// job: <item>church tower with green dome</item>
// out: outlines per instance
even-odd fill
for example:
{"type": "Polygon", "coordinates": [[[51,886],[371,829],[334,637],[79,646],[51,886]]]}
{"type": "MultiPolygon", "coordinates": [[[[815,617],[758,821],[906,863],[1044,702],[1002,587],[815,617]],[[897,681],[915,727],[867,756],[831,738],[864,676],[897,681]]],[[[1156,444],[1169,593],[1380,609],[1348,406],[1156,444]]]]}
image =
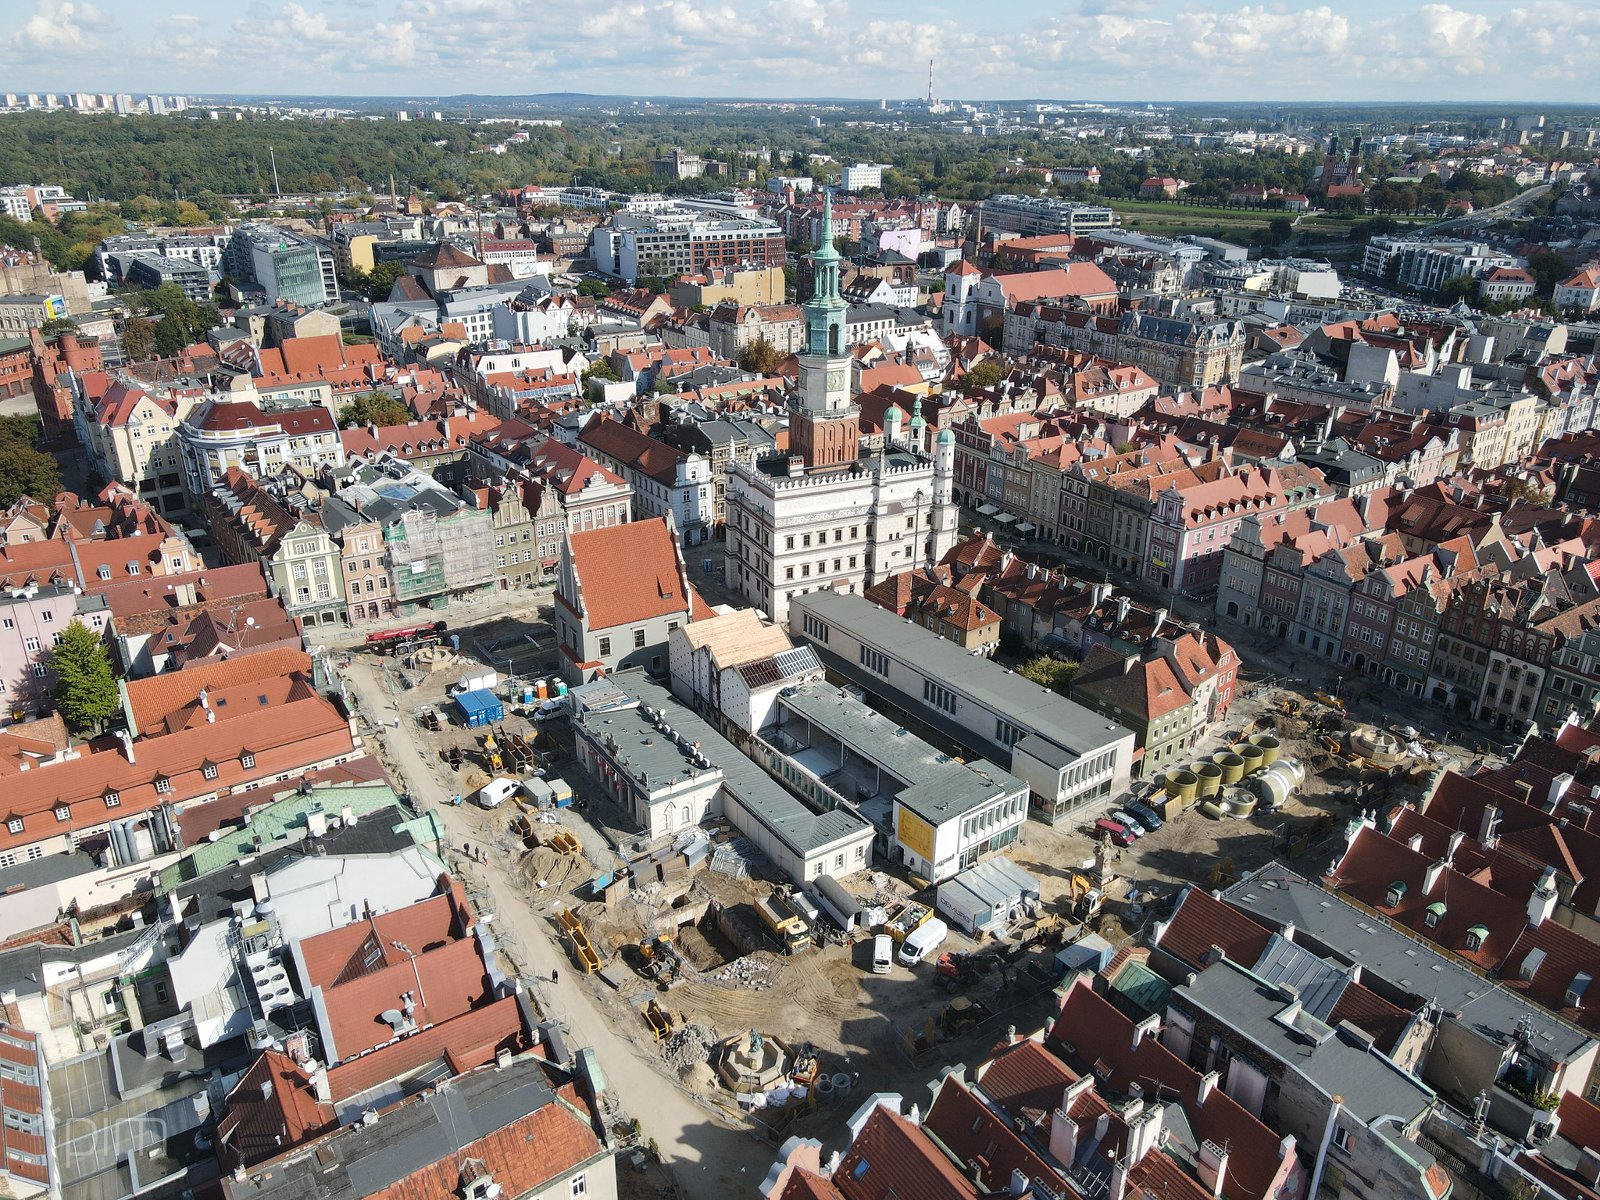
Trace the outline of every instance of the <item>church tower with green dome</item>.
{"type": "Polygon", "coordinates": [[[859,453],[860,409],[853,404],[850,385],[851,359],[845,348],[846,303],[840,293],[840,256],[834,244],[831,192],[825,191],[821,243],[812,256],[814,285],[812,297],[803,306],[805,333],[804,347],[798,358],[798,389],[792,405],[791,438],[794,449],[810,467],[836,465],[855,459],[859,453]]]}

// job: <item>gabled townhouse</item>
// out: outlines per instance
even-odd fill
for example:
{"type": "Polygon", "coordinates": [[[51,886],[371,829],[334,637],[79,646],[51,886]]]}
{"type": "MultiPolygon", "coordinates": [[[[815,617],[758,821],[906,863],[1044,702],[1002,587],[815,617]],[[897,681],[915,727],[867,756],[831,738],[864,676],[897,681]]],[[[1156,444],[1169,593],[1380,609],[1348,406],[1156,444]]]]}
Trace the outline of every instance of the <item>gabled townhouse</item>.
{"type": "Polygon", "coordinates": [[[317,510],[290,502],[287,493],[264,486],[238,466],[230,466],[206,498],[205,507],[208,523],[226,562],[234,564],[260,562],[271,580],[274,594],[281,598],[288,613],[309,626],[336,624],[347,618],[341,551],[317,510]]]}
{"type": "Polygon", "coordinates": [[[715,520],[715,498],[710,462],[701,455],[678,450],[605,415],[590,420],[579,435],[577,448],[620,475],[632,491],[635,513],[639,518],[669,517],[687,547],[699,545],[711,538],[715,520]]]}
{"type": "Polygon", "coordinates": [[[630,667],[643,667],[661,677],[667,672],[667,644],[672,632],[711,612],[690,585],[683,550],[669,515],[564,536],[555,600],[557,642],[562,658],[562,671],[573,684],[630,667]]]}

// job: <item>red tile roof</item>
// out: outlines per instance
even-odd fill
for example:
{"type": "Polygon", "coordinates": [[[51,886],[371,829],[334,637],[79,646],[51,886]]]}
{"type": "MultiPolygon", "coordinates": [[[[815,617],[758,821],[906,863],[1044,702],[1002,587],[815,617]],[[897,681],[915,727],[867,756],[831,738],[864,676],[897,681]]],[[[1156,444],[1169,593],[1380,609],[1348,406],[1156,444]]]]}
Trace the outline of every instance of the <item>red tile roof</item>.
{"type": "Polygon", "coordinates": [[[529,1049],[528,1035],[516,997],[506,997],[328,1069],[329,1090],[334,1103],[340,1103],[393,1079],[403,1078],[432,1063],[442,1062],[457,1073],[494,1062],[500,1049],[517,1053],[529,1049]]]}
{"type": "Polygon", "coordinates": [[[473,1140],[455,1154],[448,1154],[372,1194],[366,1200],[448,1200],[461,1194],[463,1165],[473,1159],[492,1176],[506,1198],[543,1194],[549,1185],[574,1173],[583,1164],[601,1153],[601,1145],[589,1125],[564,1104],[551,1102],[493,1132],[473,1140]]]}
{"type": "Polygon", "coordinates": [[[1199,887],[1190,886],[1185,891],[1170,921],[1157,942],[1160,949],[1197,970],[1209,965],[1207,957],[1214,946],[1220,948],[1224,956],[1234,962],[1249,967],[1256,963],[1270,940],[1270,931],[1199,887]]]}
{"type": "Polygon", "coordinates": [[[1008,1186],[1015,1171],[1020,1171],[1028,1180],[1044,1182],[1054,1193],[1061,1190],[1063,1182],[1055,1170],[1014,1132],[1010,1124],[986,1105],[955,1076],[947,1076],[924,1120],[924,1128],[935,1136],[967,1169],[969,1176],[976,1174],[978,1187],[993,1190],[1008,1186]]]}
{"type": "MultiPolygon", "coordinates": [[[[8,1114],[47,1120],[40,1085],[26,1082],[22,1075],[30,1073],[35,1080],[42,1080],[45,1068],[44,1058],[39,1049],[37,1035],[9,1022],[0,1021],[0,1059],[9,1069],[0,1079],[0,1104],[8,1114]]],[[[0,1125],[0,1169],[39,1184],[48,1185],[51,1181],[44,1135],[28,1133],[16,1128],[8,1120],[0,1125]],[[20,1155],[27,1155],[39,1160],[31,1162],[20,1155]]]]}
{"type": "Polygon", "coordinates": [[[669,487],[676,486],[678,464],[688,457],[686,453],[608,417],[603,416],[589,422],[579,435],[580,443],[669,487]]]}
{"type": "Polygon", "coordinates": [[[387,964],[322,986],[323,1003],[328,1017],[324,1049],[328,1056],[343,1061],[389,1042],[397,1035],[380,1014],[404,1008],[408,994],[414,1004],[414,1019],[418,1027],[443,1024],[491,1001],[493,991],[475,939],[464,939],[425,951],[412,946],[415,958],[391,952],[387,964]]]}
{"type": "Polygon", "coordinates": [[[250,1166],[275,1156],[337,1126],[337,1120],[331,1104],[317,1102],[308,1073],[285,1053],[270,1049],[257,1058],[228,1095],[226,1116],[218,1124],[217,1138],[225,1166],[250,1166]]]}
{"type": "Polygon", "coordinates": [[[869,1115],[833,1176],[835,1184],[848,1200],[977,1200],[978,1193],[972,1183],[908,1119],[880,1105],[869,1115]]]}
{"type": "MultiPolygon", "coordinates": [[[[1081,1058],[1107,1072],[1104,1081],[1115,1091],[1126,1092],[1134,1082],[1149,1090],[1152,1083],[1176,1093],[1197,1139],[1230,1148],[1223,1192],[1232,1200],[1262,1200],[1271,1194],[1285,1165],[1280,1137],[1225,1094],[1221,1087],[1214,1088],[1203,1104],[1199,1102],[1200,1075],[1161,1044],[1155,1035],[1146,1035],[1133,1045],[1134,1023],[1082,982],[1070,988],[1050,1035],[1081,1058]]],[[[1287,1169],[1299,1169],[1296,1162],[1287,1169]]]]}
{"type": "Polygon", "coordinates": [[[353,754],[354,746],[347,720],[322,697],[308,697],[265,709],[248,720],[219,721],[159,737],[135,740],[135,762],[129,762],[116,738],[103,739],[64,761],[25,769],[13,758],[0,758],[0,819],[23,821],[22,832],[0,831],[0,851],[29,844],[52,835],[103,828],[109,820],[137,815],[165,802],[177,805],[353,754]]]}
{"type": "Polygon", "coordinates": [[[213,663],[197,664],[182,671],[170,672],[126,683],[127,711],[131,714],[134,731],[141,734],[160,729],[176,715],[196,704],[201,690],[212,691],[237,688],[241,685],[299,675],[309,677],[311,657],[297,649],[279,649],[213,663]]]}
{"type": "Polygon", "coordinates": [[[683,613],[687,622],[692,606],[681,549],[665,517],[571,534],[566,542],[580,593],[574,598],[558,593],[558,599],[584,620],[592,631],[683,613]]]}

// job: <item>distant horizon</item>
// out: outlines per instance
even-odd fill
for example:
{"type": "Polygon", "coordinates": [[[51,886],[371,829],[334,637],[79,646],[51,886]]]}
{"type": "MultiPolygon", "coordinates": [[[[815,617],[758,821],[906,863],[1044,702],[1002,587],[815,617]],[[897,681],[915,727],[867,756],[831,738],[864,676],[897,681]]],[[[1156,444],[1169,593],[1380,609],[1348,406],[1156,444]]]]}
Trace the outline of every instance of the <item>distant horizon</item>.
{"type": "Polygon", "coordinates": [[[1236,0],[1205,10],[1181,0],[1014,0],[985,12],[981,27],[959,0],[924,0],[913,21],[892,0],[311,0],[210,7],[191,0],[144,0],[134,12],[93,0],[11,0],[18,11],[0,42],[0,74],[8,90],[376,100],[424,95],[513,97],[562,93],[681,101],[860,102],[925,96],[931,59],[934,95],[1016,102],[1068,92],[1104,103],[1576,105],[1560,93],[1591,94],[1600,41],[1590,8],[1576,0],[1361,0],[1294,10],[1236,0]],[[1244,91],[1296,97],[1277,102],[1243,96],[1244,91]],[[63,76],[93,83],[63,88],[63,76]]]}

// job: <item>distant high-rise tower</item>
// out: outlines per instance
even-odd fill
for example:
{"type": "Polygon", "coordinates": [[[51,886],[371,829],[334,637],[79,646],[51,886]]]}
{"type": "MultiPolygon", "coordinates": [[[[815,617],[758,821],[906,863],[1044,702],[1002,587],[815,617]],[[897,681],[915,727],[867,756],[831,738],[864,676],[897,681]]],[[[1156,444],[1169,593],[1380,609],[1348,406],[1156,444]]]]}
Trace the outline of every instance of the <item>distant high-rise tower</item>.
{"type": "Polygon", "coordinates": [[[930,57],[929,66],[929,72],[927,94],[927,104],[931,107],[935,104],[934,85],[934,60],[930,57]]]}

